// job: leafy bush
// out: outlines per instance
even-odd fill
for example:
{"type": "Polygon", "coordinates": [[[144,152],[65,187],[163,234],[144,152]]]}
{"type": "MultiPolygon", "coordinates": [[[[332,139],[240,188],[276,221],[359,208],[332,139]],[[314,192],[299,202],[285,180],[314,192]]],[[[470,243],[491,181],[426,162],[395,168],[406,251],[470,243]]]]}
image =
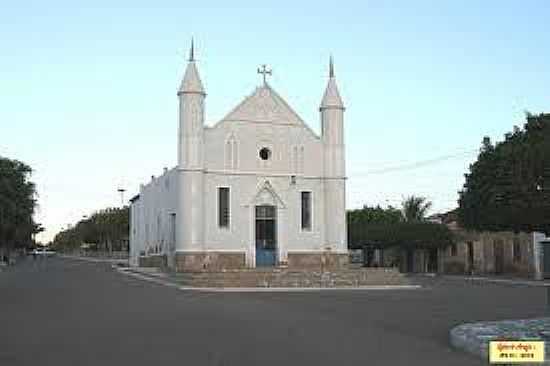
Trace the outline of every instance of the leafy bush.
{"type": "Polygon", "coordinates": [[[466,270],[465,267],[465,263],[456,261],[453,261],[445,263],[444,267],[445,273],[452,274],[464,274],[466,270]]]}
{"type": "Polygon", "coordinates": [[[384,248],[398,246],[404,248],[434,248],[445,247],[453,243],[454,240],[452,232],[444,225],[426,222],[401,222],[392,224],[373,224],[359,225],[352,223],[348,223],[348,239],[349,247],[353,249],[360,248],[366,245],[371,245],[375,247],[384,248]]]}

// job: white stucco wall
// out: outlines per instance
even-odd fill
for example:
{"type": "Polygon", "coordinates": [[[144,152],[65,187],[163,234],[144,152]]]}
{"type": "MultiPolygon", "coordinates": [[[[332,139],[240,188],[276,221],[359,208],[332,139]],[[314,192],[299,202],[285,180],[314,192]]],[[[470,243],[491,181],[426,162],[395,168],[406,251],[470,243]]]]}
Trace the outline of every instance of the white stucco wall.
{"type": "Polygon", "coordinates": [[[171,222],[171,215],[176,214],[175,199],[177,184],[177,172],[175,168],[164,173],[164,174],[151,180],[148,184],[141,186],[139,198],[132,203],[130,207],[130,261],[132,265],[137,265],[138,257],[142,254],[170,254],[172,257],[175,246],[175,234],[171,222]]]}

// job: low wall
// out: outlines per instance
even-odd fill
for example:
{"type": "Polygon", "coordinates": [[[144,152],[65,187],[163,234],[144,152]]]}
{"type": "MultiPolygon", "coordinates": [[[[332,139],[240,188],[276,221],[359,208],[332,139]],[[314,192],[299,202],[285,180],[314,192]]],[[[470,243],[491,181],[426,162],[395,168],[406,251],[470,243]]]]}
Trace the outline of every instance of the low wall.
{"type": "Polygon", "coordinates": [[[230,270],[220,272],[193,272],[177,273],[176,278],[181,285],[192,287],[218,287],[227,288],[250,287],[295,288],[352,288],[366,286],[410,286],[409,280],[395,268],[370,268],[348,269],[321,272],[313,270],[298,270],[274,268],[230,270]]]}
{"type": "Polygon", "coordinates": [[[166,268],[167,266],[167,256],[165,255],[152,255],[148,256],[142,256],[138,258],[138,263],[139,267],[147,267],[166,268]]]}
{"type": "Polygon", "coordinates": [[[347,253],[335,253],[325,252],[319,253],[297,252],[288,252],[288,267],[292,269],[319,270],[324,271],[342,269],[346,268],[349,262],[349,257],[347,253]]]}
{"type": "MultiPolygon", "coordinates": [[[[176,271],[181,272],[213,272],[246,268],[246,256],[244,252],[220,252],[190,252],[176,253],[175,261],[176,271]]],[[[294,270],[330,271],[331,270],[345,269],[349,262],[349,257],[347,253],[341,253],[319,252],[315,253],[307,252],[289,252],[287,258],[287,268],[294,270]]]]}
{"type": "Polygon", "coordinates": [[[175,260],[176,272],[191,272],[210,271],[214,272],[219,271],[245,268],[245,253],[233,252],[187,252],[183,253],[176,253],[175,260]]]}

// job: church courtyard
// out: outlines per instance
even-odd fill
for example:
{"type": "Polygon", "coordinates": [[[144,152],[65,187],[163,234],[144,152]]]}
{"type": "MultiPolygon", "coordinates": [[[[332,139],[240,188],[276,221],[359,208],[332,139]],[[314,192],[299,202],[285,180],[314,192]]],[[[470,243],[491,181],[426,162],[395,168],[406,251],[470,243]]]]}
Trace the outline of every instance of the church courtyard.
{"type": "Polygon", "coordinates": [[[449,329],[459,324],[478,321],[536,317],[545,315],[546,288],[422,278],[412,279],[423,288],[416,290],[361,291],[334,291],[299,293],[218,293],[183,291],[122,275],[104,263],[93,263],[57,258],[48,258],[41,261],[28,260],[4,272],[0,278],[0,364],[7,365],[202,365],[482,365],[478,360],[449,346],[449,329]]]}

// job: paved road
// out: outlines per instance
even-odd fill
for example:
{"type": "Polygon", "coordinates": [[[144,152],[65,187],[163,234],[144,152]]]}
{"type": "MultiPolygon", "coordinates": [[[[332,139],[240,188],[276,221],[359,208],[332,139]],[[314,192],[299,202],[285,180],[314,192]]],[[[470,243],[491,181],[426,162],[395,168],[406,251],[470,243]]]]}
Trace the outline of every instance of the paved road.
{"type": "Polygon", "coordinates": [[[69,366],[82,365],[104,366],[109,365],[307,365],[482,365],[475,358],[449,348],[448,331],[452,326],[464,322],[538,316],[544,315],[546,292],[541,288],[513,287],[491,284],[470,284],[460,281],[421,280],[430,287],[420,290],[391,291],[298,293],[208,293],[186,292],[141,281],[113,271],[108,265],[56,258],[50,258],[40,262],[26,261],[0,274],[0,366],[39,365],[69,366]]]}

